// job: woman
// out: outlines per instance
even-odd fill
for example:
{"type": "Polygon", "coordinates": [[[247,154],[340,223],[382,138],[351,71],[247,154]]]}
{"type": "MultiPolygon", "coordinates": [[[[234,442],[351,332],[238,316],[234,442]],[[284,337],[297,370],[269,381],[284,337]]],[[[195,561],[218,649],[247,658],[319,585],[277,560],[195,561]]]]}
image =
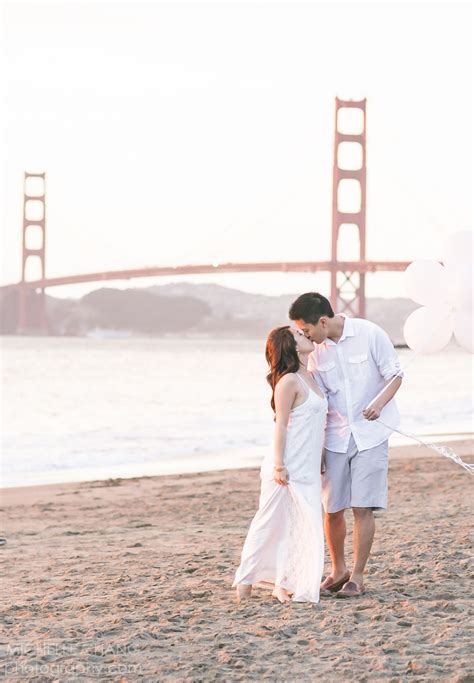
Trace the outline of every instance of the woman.
{"type": "Polygon", "coordinates": [[[237,570],[233,584],[236,589],[238,602],[250,596],[253,584],[273,588],[272,595],[281,602],[300,601],[318,602],[324,561],[324,542],[322,521],[320,471],[327,407],[327,400],[307,369],[308,358],[315,346],[298,330],[286,326],[273,329],[267,338],[266,357],[270,370],[267,379],[272,389],[271,406],[275,413],[275,431],[273,452],[269,451],[261,466],[261,487],[259,508],[251,524],[243,547],[240,566],[237,570]]]}

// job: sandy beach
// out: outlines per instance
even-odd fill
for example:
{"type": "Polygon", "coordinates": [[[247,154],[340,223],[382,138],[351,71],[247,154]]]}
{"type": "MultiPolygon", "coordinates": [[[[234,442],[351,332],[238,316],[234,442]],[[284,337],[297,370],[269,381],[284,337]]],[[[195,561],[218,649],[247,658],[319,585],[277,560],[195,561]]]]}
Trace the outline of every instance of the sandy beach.
{"type": "MultiPolygon", "coordinates": [[[[474,681],[469,627],[472,622],[472,565],[470,561],[473,479],[462,468],[426,449],[411,446],[391,449],[390,510],[377,514],[377,533],[366,577],[367,594],[353,602],[324,597],[319,604],[277,604],[266,590],[256,590],[248,603],[237,605],[230,587],[246,532],[256,508],[259,488],[258,469],[251,469],[6,489],[1,492],[2,533],[9,541],[0,550],[2,573],[0,671],[6,680],[67,681],[111,680],[116,681],[245,681],[261,679],[275,681],[399,681],[413,678],[424,681],[474,681]]],[[[459,441],[451,445],[468,463],[472,461],[472,442],[459,441]]]]}

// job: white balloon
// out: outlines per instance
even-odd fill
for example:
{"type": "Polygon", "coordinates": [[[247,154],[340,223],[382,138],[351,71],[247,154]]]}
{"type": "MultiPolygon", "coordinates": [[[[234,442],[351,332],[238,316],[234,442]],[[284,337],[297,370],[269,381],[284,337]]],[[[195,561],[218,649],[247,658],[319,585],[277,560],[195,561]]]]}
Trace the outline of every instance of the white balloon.
{"type": "Polygon", "coordinates": [[[447,269],[447,282],[446,286],[447,298],[454,310],[459,310],[472,309],[473,305],[473,291],[474,287],[473,278],[473,264],[472,263],[462,263],[458,265],[457,269],[447,269]]]}
{"type": "Polygon", "coordinates": [[[471,353],[474,353],[474,324],[473,313],[472,308],[458,311],[454,315],[454,333],[456,340],[463,348],[471,353]]]}
{"type": "Polygon", "coordinates": [[[474,247],[473,232],[468,230],[454,232],[450,235],[445,244],[442,261],[445,267],[451,270],[456,271],[461,264],[472,264],[474,256],[474,247]]]}
{"type": "Polygon", "coordinates": [[[436,308],[432,307],[426,307],[418,308],[409,315],[405,322],[403,331],[405,340],[407,344],[412,350],[422,353],[432,353],[442,350],[448,343],[452,337],[453,329],[453,314],[449,306],[440,306],[436,308]]]}
{"type": "Polygon", "coordinates": [[[447,285],[447,277],[445,268],[439,262],[432,260],[420,260],[413,261],[406,269],[404,275],[406,292],[409,298],[420,304],[424,305],[448,303],[448,297],[449,291],[447,285]]]}
{"type": "Polygon", "coordinates": [[[459,269],[459,279],[461,291],[461,297],[460,295],[461,302],[460,309],[473,309],[473,300],[474,284],[473,275],[474,265],[472,259],[470,262],[462,265],[459,269]]]}

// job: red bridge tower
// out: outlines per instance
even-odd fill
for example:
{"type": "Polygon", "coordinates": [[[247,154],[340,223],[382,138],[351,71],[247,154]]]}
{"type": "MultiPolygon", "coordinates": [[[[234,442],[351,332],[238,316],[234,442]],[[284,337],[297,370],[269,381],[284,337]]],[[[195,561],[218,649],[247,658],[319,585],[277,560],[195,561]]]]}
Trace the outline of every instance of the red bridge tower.
{"type": "Polygon", "coordinates": [[[350,316],[365,318],[366,314],[365,297],[365,273],[362,269],[356,270],[340,270],[337,262],[347,260],[339,257],[338,242],[342,225],[358,229],[359,253],[351,261],[366,262],[366,99],[359,101],[346,101],[336,98],[333,180],[331,270],[331,304],[335,312],[347,311],[350,316]],[[350,109],[360,110],[359,121],[348,121],[349,126],[341,126],[344,114],[351,114],[350,109]],[[340,207],[345,195],[353,200],[353,206],[348,210],[340,207]]]}
{"type": "Polygon", "coordinates": [[[24,173],[24,192],[22,242],[22,276],[18,293],[19,299],[17,329],[18,334],[48,334],[48,323],[46,311],[46,300],[44,288],[35,289],[27,286],[27,280],[45,279],[46,215],[45,183],[46,185],[45,173],[24,173]],[[39,277],[37,272],[34,277],[28,278],[28,266],[39,262],[39,277]]]}

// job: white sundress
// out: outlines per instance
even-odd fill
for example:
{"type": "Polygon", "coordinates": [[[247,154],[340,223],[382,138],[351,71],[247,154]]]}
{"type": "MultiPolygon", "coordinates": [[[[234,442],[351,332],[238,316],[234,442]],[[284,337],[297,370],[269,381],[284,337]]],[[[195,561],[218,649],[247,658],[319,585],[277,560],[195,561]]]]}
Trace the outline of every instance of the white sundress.
{"type": "Polygon", "coordinates": [[[321,481],[320,468],[328,403],[326,398],[313,391],[299,375],[295,373],[306,389],[307,399],[290,411],[284,455],[284,466],[288,469],[289,481],[287,486],[277,484],[273,478],[274,455],[271,448],[265,457],[261,467],[261,490],[258,510],[251,524],[242,550],[241,561],[235,575],[233,587],[240,583],[269,587],[280,586],[293,593],[292,600],[300,602],[318,602],[320,586],[324,565],[324,542],[321,501],[321,481]]]}

